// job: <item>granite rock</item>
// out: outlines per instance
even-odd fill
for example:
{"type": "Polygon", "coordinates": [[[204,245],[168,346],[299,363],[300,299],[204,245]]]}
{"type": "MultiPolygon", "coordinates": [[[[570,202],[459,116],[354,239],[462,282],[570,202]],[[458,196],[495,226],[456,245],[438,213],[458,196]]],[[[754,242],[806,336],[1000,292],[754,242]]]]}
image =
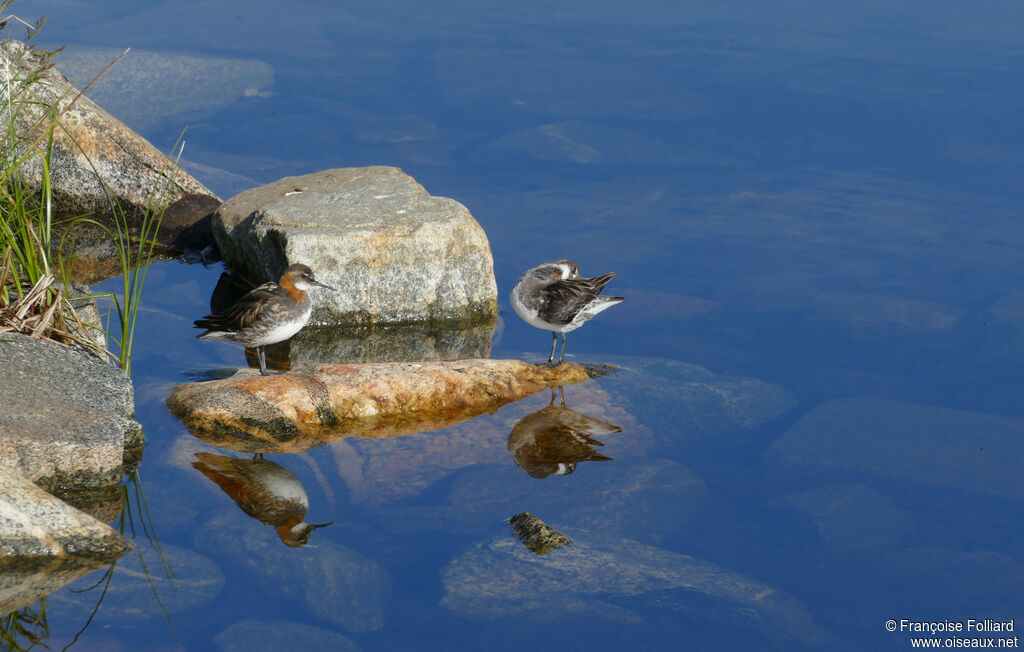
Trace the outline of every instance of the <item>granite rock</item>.
{"type": "Polygon", "coordinates": [[[74,508],[39,488],[19,473],[0,463],[0,558],[48,558],[54,560],[65,558],[79,558],[87,560],[112,561],[131,548],[131,544],[109,526],[74,508]]]}
{"type": "Polygon", "coordinates": [[[553,368],[532,365],[518,360],[477,359],[452,362],[340,364],[315,366],[283,374],[265,376],[246,370],[226,379],[178,385],[166,403],[201,440],[222,448],[251,453],[297,452],[351,436],[382,438],[433,430],[474,417],[553,385],[580,382],[607,369],[566,364],[553,368]]]}
{"type": "MultiPolygon", "coordinates": [[[[3,108],[15,106],[13,147],[23,153],[36,150],[50,123],[49,112],[53,107],[59,112],[60,128],[53,130],[54,139],[50,167],[55,219],[89,215],[113,225],[114,217],[106,189],[125,212],[131,229],[137,227],[138,221],[150,208],[160,209],[187,193],[213,194],[193,177],[177,167],[167,156],[77,90],[54,67],[43,70],[38,82],[27,84],[15,84],[10,103],[0,103],[3,108]]],[[[25,79],[46,62],[45,54],[17,41],[0,41],[0,77],[9,75],[16,80],[25,79]]],[[[39,155],[29,159],[20,169],[24,179],[30,188],[39,188],[42,177],[42,163],[39,155]]],[[[0,119],[8,125],[9,117],[7,110],[0,110],[0,119]]]]}
{"type": "Polygon", "coordinates": [[[492,319],[497,311],[497,292],[491,252],[485,232],[462,204],[450,199],[431,196],[421,185],[396,167],[377,167],[333,169],[298,177],[287,177],[267,185],[242,192],[224,203],[213,219],[214,236],[227,264],[254,284],[277,279],[284,268],[293,263],[309,264],[321,281],[336,288],[336,292],[315,292],[312,325],[426,322],[473,322],[492,319]]]}
{"type": "Polygon", "coordinates": [[[9,333],[0,342],[0,366],[4,371],[6,381],[0,384],[0,462],[16,469],[29,479],[56,494],[85,489],[102,489],[119,483],[126,463],[132,464],[132,453],[142,446],[141,426],[134,419],[134,395],[131,382],[123,372],[92,357],[48,341],[36,340],[24,335],[9,333]]]}

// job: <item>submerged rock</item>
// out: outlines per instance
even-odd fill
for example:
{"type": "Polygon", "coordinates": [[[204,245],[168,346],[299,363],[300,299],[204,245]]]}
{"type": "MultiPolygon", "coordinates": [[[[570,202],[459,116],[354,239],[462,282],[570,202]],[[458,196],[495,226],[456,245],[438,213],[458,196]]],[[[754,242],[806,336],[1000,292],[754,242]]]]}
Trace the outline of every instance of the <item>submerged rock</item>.
{"type": "MultiPolygon", "coordinates": [[[[213,194],[194,178],[179,168],[164,154],[78,91],[54,68],[49,68],[25,91],[16,90],[13,94],[15,142],[10,144],[22,154],[36,150],[50,125],[50,110],[56,106],[60,112],[59,128],[54,129],[50,168],[55,219],[88,215],[113,225],[112,198],[124,210],[131,227],[151,208],[161,209],[186,193],[213,194]]],[[[16,40],[0,41],[0,77],[10,76],[17,85],[45,62],[45,55],[16,40]]],[[[42,160],[37,156],[28,160],[21,168],[23,178],[30,188],[38,189],[42,181],[42,160]]],[[[6,101],[0,108],[0,117],[5,125],[10,121],[6,101]]]]}
{"type": "Polygon", "coordinates": [[[800,602],[776,588],[704,560],[624,539],[600,540],[587,531],[570,531],[574,544],[543,556],[535,555],[507,536],[476,544],[441,570],[445,593],[440,605],[464,617],[479,619],[505,619],[519,614],[545,621],[557,620],[570,615],[599,616],[616,604],[621,616],[641,622],[652,615],[646,610],[631,612],[629,603],[646,594],[681,589],[700,600],[688,605],[691,615],[696,608],[700,619],[718,621],[725,627],[745,626],[762,630],[768,634],[826,647],[831,637],[816,624],[800,602]]]}
{"type": "Polygon", "coordinates": [[[702,479],[685,466],[671,461],[655,460],[617,461],[590,467],[571,476],[535,480],[509,464],[503,466],[481,465],[462,471],[451,481],[447,499],[440,505],[383,505],[373,511],[372,517],[384,530],[405,534],[427,531],[438,531],[468,535],[484,533],[494,526],[496,514],[509,513],[527,506],[562,524],[610,535],[616,534],[647,543],[657,543],[677,536],[709,502],[710,494],[702,479]]]}
{"type": "Polygon", "coordinates": [[[538,555],[544,555],[552,551],[570,544],[570,539],[549,526],[529,512],[520,512],[508,520],[513,531],[523,544],[531,551],[538,555]]]}
{"type": "Polygon", "coordinates": [[[642,422],[671,423],[673,428],[655,427],[654,434],[664,444],[676,447],[680,442],[716,441],[734,444],[737,436],[783,414],[797,404],[791,393],[780,386],[754,378],[720,375],[698,365],[682,361],[654,358],[605,356],[607,360],[617,365],[618,371],[601,382],[609,391],[621,398],[626,408],[642,422]]]}
{"type": "Polygon", "coordinates": [[[17,469],[27,478],[56,494],[91,489],[101,490],[119,483],[126,464],[132,462],[131,453],[143,445],[141,427],[134,419],[134,395],[131,382],[123,372],[94,358],[56,344],[8,332],[0,344],[0,369],[4,369],[4,382],[0,384],[0,463],[17,469]]]}
{"type": "Polygon", "coordinates": [[[911,512],[897,508],[888,498],[864,485],[832,485],[786,495],[773,502],[778,504],[790,506],[806,514],[814,520],[823,544],[828,548],[844,554],[865,554],[895,548],[901,539],[913,530],[913,516],[911,512]]]}
{"type": "MultiPolygon", "coordinates": [[[[135,129],[146,131],[164,124],[178,131],[186,124],[196,125],[198,119],[230,103],[267,94],[264,89],[273,85],[275,72],[269,64],[254,60],[208,56],[199,57],[165,51],[149,51],[135,47],[89,89],[88,96],[106,107],[135,129]]],[[[74,84],[88,83],[94,76],[122,52],[116,49],[76,46],[60,53],[60,69],[74,84]]]]}
{"type": "Polygon", "coordinates": [[[245,620],[233,624],[214,637],[214,641],[222,652],[251,652],[255,650],[329,650],[333,652],[358,652],[361,648],[350,639],[339,633],[301,623],[277,620],[271,621],[245,620]]]}
{"type": "Polygon", "coordinates": [[[323,537],[316,544],[298,551],[284,548],[273,534],[253,521],[232,513],[215,517],[197,530],[194,538],[197,548],[227,559],[262,588],[265,604],[293,610],[297,603],[315,617],[341,626],[351,632],[366,632],[380,630],[385,625],[385,611],[391,597],[392,579],[387,570],[373,560],[348,547],[337,544],[323,537]]]}
{"type": "Polygon", "coordinates": [[[813,472],[832,473],[835,468],[983,494],[1016,499],[1024,498],[1024,447],[1024,419],[872,398],[844,398],[832,400],[818,406],[802,418],[770,447],[767,458],[776,463],[813,472]]]}
{"type": "Polygon", "coordinates": [[[245,191],[227,201],[214,216],[213,229],[220,251],[230,266],[254,283],[276,279],[286,266],[299,262],[309,265],[323,282],[339,290],[332,293],[315,293],[311,325],[425,322],[470,322],[493,319],[497,311],[497,292],[490,247],[484,231],[464,206],[453,200],[429,195],[421,185],[396,167],[337,168],[299,177],[286,177],[268,185],[245,191]]]}
{"type": "Polygon", "coordinates": [[[301,451],[351,436],[380,438],[433,430],[488,412],[551,385],[581,382],[608,369],[567,363],[554,368],[533,365],[517,360],[481,360],[446,362],[319,365],[296,372],[267,376],[245,370],[230,378],[177,386],[166,403],[201,440],[226,449],[256,453],[280,453],[301,451]]]}
{"type": "Polygon", "coordinates": [[[158,620],[163,621],[168,615],[200,607],[209,603],[219,594],[225,583],[224,575],[215,563],[201,554],[169,544],[140,538],[136,542],[135,554],[126,555],[115,565],[109,586],[93,577],[86,577],[71,585],[69,591],[61,591],[48,597],[48,605],[53,605],[57,613],[89,613],[102,597],[103,613],[112,620],[120,623],[158,620]]]}

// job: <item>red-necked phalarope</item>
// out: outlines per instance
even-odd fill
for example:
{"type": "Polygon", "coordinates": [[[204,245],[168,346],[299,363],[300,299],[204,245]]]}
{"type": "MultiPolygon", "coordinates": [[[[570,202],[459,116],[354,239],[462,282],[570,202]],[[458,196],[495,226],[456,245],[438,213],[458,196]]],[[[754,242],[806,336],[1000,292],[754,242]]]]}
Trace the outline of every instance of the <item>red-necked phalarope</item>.
{"type": "Polygon", "coordinates": [[[595,315],[623,300],[623,297],[601,296],[600,291],[615,276],[614,272],[594,278],[580,278],[578,264],[569,260],[560,260],[534,267],[523,273],[513,287],[510,297],[513,309],[525,321],[535,327],[552,331],[553,341],[547,365],[554,366],[554,354],[557,342],[557,333],[562,333],[562,346],[558,364],[564,361],[566,333],[578,328],[595,315]]]}
{"type": "Polygon", "coordinates": [[[266,365],[264,347],[290,338],[305,326],[311,316],[312,304],[305,291],[317,286],[333,290],[330,286],[316,281],[310,268],[302,264],[294,264],[287,268],[278,283],[269,282],[259,286],[249,292],[228,309],[195,321],[195,327],[208,329],[196,337],[203,339],[222,339],[238,342],[247,347],[256,348],[261,374],[269,375],[266,365]]]}

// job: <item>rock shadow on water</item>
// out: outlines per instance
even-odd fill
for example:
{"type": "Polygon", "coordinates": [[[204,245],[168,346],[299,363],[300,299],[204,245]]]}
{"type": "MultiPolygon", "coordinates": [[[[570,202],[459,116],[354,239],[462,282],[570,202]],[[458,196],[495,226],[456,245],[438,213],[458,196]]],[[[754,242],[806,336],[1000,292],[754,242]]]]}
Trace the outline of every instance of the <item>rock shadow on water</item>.
{"type": "Polygon", "coordinates": [[[593,436],[619,433],[623,430],[618,426],[598,420],[566,407],[563,386],[556,388],[561,395],[560,405],[555,405],[556,389],[552,387],[551,402],[547,407],[524,416],[516,423],[508,437],[507,448],[517,466],[531,477],[542,479],[554,475],[564,476],[574,473],[578,463],[588,461],[612,461],[612,458],[597,451],[595,446],[605,446],[593,436]]]}
{"type": "Polygon", "coordinates": [[[267,525],[272,526],[283,543],[290,547],[301,547],[307,544],[313,531],[333,524],[333,522],[318,524],[308,523],[304,520],[309,508],[308,496],[299,478],[284,466],[265,459],[260,455],[245,459],[205,452],[197,452],[192,466],[220,487],[238,506],[247,515],[267,525]]]}

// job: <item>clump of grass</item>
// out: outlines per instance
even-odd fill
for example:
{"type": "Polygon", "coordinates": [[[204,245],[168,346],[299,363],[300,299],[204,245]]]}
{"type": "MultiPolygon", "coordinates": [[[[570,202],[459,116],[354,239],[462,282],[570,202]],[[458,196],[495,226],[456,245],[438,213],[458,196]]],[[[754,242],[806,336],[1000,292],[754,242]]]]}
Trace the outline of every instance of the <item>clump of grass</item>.
{"type": "MultiPolygon", "coordinates": [[[[172,183],[170,174],[162,174],[165,183],[150,194],[146,207],[134,232],[129,223],[127,213],[108,189],[103,185],[112,213],[115,217],[115,227],[111,228],[96,220],[88,218],[78,218],[78,222],[91,224],[105,232],[114,244],[122,272],[122,291],[120,295],[112,293],[105,295],[113,301],[120,337],[114,337],[108,328],[105,335],[118,347],[115,356],[127,374],[131,373],[131,352],[133,347],[135,325],[149,264],[157,253],[157,248],[162,246],[156,240],[163,217],[163,209],[156,208],[165,205],[172,183]]],[[[176,169],[185,144],[180,138],[172,150],[174,157],[167,165],[176,169]]]]}
{"type": "MultiPolygon", "coordinates": [[[[49,120],[31,142],[17,132],[16,124],[21,111],[31,102],[30,89],[52,65],[53,53],[43,53],[21,74],[15,66],[5,66],[0,84],[0,108],[6,118],[0,138],[0,246],[4,252],[0,264],[0,332],[15,331],[64,343],[78,342],[97,352],[104,351],[77,314],[60,285],[56,284],[55,271],[62,271],[59,260],[56,265],[51,261],[54,233],[50,168],[53,134],[58,123],[56,110],[51,107],[46,114],[49,120]],[[31,191],[24,182],[20,168],[37,157],[42,165],[41,186],[37,192],[31,191]]],[[[33,37],[42,25],[42,20],[29,26],[29,38],[33,37]]],[[[6,10],[13,0],[3,0],[0,4],[0,12],[6,10]]]]}

